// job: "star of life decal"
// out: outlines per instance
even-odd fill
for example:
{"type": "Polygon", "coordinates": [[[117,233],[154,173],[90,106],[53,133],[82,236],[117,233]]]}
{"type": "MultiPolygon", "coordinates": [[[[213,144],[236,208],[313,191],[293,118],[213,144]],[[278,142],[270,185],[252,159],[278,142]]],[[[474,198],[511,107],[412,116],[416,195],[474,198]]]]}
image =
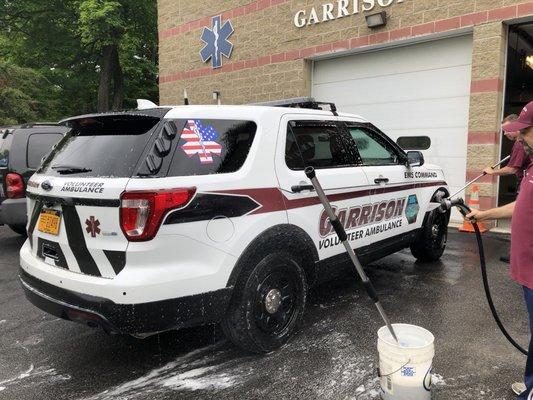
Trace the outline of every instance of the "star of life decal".
{"type": "Polygon", "coordinates": [[[181,147],[188,157],[190,158],[198,154],[201,164],[209,164],[213,163],[212,153],[220,157],[222,150],[222,146],[216,141],[220,134],[210,125],[203,125],[200,120],[188,120],[182,132],[181,138],[187,142],[181,147]]]}
{"type": "Polygon", "coordinates": [[[222,19],[220,15],[212,18],[212,28],[204,27],[201,37],[201,40],[206,44],[200,52],[201,58],[204,63],[211,59],[213,69],[220,68],[222,65],[222,55],[229,59],[233,49],[233,44],[227,39],[235,32],[231,22],[229,20],[222,24],[222,19]]]}

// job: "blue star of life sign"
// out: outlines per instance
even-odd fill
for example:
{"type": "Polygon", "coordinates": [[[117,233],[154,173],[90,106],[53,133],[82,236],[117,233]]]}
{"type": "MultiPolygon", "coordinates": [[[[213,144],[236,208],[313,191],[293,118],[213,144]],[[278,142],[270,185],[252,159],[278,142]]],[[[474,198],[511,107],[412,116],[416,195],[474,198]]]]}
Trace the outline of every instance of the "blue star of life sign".
{"type": "Polygon", "coordinates": [[[229,20],[222,25],[222,19],[220,15],[212,18],[212,28],[204,27],[201,37],[201,40],[206,44],[200,52],[201,58],[204,63],[211,59],[213,69],[222,67],[222,55],[229,59],[233,49],[233,44],[227,40],[234,32],[234,28],[229,20]]]}

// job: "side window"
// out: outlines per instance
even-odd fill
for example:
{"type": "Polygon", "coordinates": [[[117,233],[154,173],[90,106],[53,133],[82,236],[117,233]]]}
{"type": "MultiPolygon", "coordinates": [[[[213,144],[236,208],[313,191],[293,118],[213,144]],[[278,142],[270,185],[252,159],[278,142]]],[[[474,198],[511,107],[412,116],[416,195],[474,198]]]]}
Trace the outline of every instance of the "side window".
{"type": "Polygon", "coordinates": [[[398,156],[394,150],[383,140],[376,134],[364,128],[358,127],[352,127],[348,126],[348,129],[355,142],[364,166],[394,165],[398,164],[398,156]]]}
{"type": "Polygon", "coordinates": [[[57,142],[63,138],[63,135],[55,133],[46,133],[41,134],[32,134],[28,137],[27,158],[27,164],[30,169],[36,169],[40,166],[42,158],[46,155],[57,142]]]}
{"type": "Polygon", "coordinates": [[[287,133],[285,155],[286,165],[293,170],[302,170],[308,166],[312,166],[316,168],[327,168],[349,166],[355,165],[357,160],[353,153],[348,150],[346,138],[340,133],[338,127],[334,121],[289,121],[287,128],[287,133]]]}
{"type": "Polygon", "coordinates": [[[206,119],[198,120],[191,119],[177,125],[184,126],[181,132],[178,132],[179,142],[172,159],[168,176],[181,176],[204,175],[236,172],[242,167],[247,158],[255,136],[257,128],[256,123],[252,121],[236,120],[210,120],[206,119]]]}

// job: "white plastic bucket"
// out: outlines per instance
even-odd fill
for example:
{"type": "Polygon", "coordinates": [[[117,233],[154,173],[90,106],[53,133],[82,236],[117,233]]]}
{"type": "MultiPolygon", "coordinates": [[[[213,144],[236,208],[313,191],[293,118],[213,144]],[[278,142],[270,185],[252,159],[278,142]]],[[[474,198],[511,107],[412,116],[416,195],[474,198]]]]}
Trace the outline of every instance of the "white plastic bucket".
{"type": "Polygon", "coordinates": [[[434,335],[426,329],[414,325],[404,324],[393,324],[394,329],[400,343],[399,347],[386,326],[379,329],[378,334],[378,345],[381,391],[382,399],[387,400],[431,400],[432,365],[434,354],[434,335]]]}

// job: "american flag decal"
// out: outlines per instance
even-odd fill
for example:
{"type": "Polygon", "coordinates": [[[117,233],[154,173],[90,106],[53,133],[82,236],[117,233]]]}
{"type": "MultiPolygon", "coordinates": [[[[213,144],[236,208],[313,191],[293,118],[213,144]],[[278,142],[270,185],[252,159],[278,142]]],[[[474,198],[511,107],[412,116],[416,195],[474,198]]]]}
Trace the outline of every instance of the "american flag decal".
{"type": "Polygon", "coordinates": [[[208,164],[213,163],[212,153],[219,156],[221,156],[222,146],[215,141],[218,139],[218,133],[211,125],[203,126],[200,120],[188,120],[186,125],[183,130],[181,136],[186,142],[181,148],[190,158],[197,154],[198,154],[201,164],[208,164]]]}

